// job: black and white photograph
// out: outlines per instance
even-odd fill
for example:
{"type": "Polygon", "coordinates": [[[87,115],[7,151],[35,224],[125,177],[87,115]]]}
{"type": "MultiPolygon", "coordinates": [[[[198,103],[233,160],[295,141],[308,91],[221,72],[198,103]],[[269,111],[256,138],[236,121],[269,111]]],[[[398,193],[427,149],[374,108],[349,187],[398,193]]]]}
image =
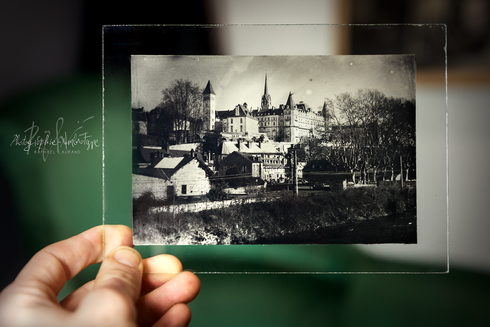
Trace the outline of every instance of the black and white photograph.
{"type": "Polygon", "coordinates": [[[416,55],[235,56],[196,56],[132,55],[131,60],[132,171],[133,239],[135,245],[346,244],[417,244],[416,140],[416,55]]]}

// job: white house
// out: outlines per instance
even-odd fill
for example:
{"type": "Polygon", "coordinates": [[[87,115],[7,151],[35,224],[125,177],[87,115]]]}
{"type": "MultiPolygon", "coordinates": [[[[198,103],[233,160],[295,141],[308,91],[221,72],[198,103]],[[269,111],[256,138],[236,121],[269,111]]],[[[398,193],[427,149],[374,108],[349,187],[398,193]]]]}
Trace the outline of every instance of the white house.
{"type": "Polygon", "coordinates": [[[182,197],[203,196],[208,194],[211,188],[208,176],[211,172],[204,162],[195,157],[189,156],[176,158],[168,157],[164,158],[155,165],[138,171],[132,175],[133,198],[137,198],[147,192],[153,193],[154,197],[159,200],[171,199],[175,197],[182,197]]]}

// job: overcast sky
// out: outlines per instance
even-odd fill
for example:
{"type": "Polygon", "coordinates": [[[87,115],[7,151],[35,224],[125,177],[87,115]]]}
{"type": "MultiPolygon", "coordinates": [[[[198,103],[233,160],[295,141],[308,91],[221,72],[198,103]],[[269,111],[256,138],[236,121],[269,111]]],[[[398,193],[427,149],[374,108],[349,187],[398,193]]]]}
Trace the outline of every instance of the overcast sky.
{"type": "Polygon", "coordinates": [[[288,93],[292,91],[295,102],[304,101],[314,110],[320,110],[326,98],[333,98],[337,94],[348,92],[354,93],[359,89],[377,89],[390,96],[415,100],[415,57],[407,55],[358,55],[354,56],[132,56],[131,66],[132,74],[132,106],[153,110],[162,100],[162,90],[168,87],[175,79],[187,79],[204,89],[209,79],[216,94],[216,110],[230,110],[239,104],[247,103],[249,107],[255,108],[259,107],[264,88],[266,73],[268,78],[268,90],[272,100],[272,105],[276,107],[287,102],[288,93]]]}

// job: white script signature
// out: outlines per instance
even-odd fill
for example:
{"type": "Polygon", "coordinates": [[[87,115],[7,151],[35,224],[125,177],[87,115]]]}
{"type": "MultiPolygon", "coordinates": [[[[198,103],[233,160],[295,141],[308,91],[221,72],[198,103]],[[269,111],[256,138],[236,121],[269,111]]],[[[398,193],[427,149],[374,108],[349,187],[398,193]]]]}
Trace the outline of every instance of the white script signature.
{"type": "MultiPolygon", "coordinates": [[[[53,136],[51,130],[45,130],[43,134],[39,133],[40,127],[33,121],[30,127],[25,130],[23,135],[19,134],[14,134],[13,139],[10,146],[19,146],[23,147],[23,151],[28,155],[32,153],[42,155],[45,162],[50,154],[80,154],[80,147],[91,150],[100,146],[98,139],[94,139],[85,131],[83,131],[84,126],[82,125],[78,126],[70,135],[65,131],[63,131],[64,119],[65,118],[61,117],[56,120],[56,128],[53,136]]],[[[94,118],[94,115],[82,121],[83,124],[94,118]]]]}

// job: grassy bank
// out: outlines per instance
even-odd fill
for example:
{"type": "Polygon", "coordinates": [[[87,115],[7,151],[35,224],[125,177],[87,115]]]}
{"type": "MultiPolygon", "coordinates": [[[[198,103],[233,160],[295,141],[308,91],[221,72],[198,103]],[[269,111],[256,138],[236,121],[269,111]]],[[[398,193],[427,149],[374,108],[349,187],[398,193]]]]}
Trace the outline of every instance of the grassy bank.
{"type": "Polygon", "coordinates": [[[151,198],[146,200],[147,206],[138,205],[139,211],[134,213],[134,227],[135,243],[144,244],[265,244],[269,243],[282,244],[294,243],[309,244],[350,243],[416,243],[416,189],[387,184],[376,188],[354,188],[336,192],[326,192],[313,196],[295,196],[290,193],[281,193],[279,198],[271,199],[264,202],[238,205],[195,213],[158,213],[148,214],[147,209],[159,203],[151,203],[151,198]]]}

